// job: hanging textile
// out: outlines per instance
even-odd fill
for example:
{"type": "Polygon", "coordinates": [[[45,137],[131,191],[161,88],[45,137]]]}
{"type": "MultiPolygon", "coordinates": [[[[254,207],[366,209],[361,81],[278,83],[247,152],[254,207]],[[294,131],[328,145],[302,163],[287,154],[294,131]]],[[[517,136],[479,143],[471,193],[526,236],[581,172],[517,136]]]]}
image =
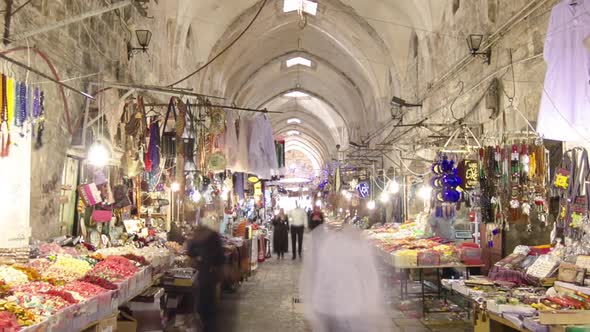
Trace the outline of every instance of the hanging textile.
{"type": "Polygon", "coordinates": [[[256,174],[263,179],[269,179],[274,175],[278,173],[278,164],[271,123],[265,115],[255,117],[252,122],[251,135],[249,145],[249,152],[250,172],[256,174]]]}
{"type": "Polygon", "coordinates": [[[586,15],[590,7],[590,0],[579,0],[577,5],[573,6],[567,1],[562,1],[552,9],[544,50],[544,57],[547,64],[547,69],[540,111],[538,117],[537,131],[545,138],[563,141],[580,141],[590,139],[590,128],[587,124],[590,120],[590,84],[590,59],[587,48],[590,43],[590,15],[586,15]]]}
{"type": "Polygon", "coordinates": [[[234,172],[249,172],[249,145],[250,141],[251,121],[246,118],[239,118],[238,149],[237,160],[236,162],[234,172]]]}
{"type": "Polygon", "coordinates": [[[276,153],[277,157],[277,161],[279,173],[278,175],[284,175],[286,171],[285,160],[285,140],[276,140],[275,143],[276,153]]]}
{"type": "Polygon", "coordinates": [[[233,112],[227,112],[226,117],[226,127],[224,136],[225,146],[224,151],[226,159],[226,166],[228,170],[234,171],[238,170],[238,156],[239,152],[238,141],[238,135],[237,137],[235,118],[233,112]]]}
{"type": "Polygon", "coordinates": [[[160,134],[159,125],[158,121],[153,121],[150,126],[150,136],[147,154],[146,163],[146,171],[156,171],[159,169],[160,161],[160,134]]]}

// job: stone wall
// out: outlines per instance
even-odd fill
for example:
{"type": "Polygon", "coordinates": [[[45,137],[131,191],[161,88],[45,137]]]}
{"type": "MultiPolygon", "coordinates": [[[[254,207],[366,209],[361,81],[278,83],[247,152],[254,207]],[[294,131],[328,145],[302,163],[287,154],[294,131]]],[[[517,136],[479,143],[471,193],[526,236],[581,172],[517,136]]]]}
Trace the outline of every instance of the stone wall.
{"type": "MultiPolygon", "coordinates": [[[[132,5],[120,10],[113,11],[56,29],[36,35],[26,40],[13,41],[1,49],[6,50],[27,45],[38,49],[46,55],[61,79],[84,77],[66,82],[81,90],[95,93],[101,87],[89,86],[88,82],[99,81],[140,82],[144,84],[163,84],[162,80],[167,80],[178,77],[182,72],[186,72],[186,66],[196,66],[190,60],[190,53],[177,52],[173,61],[166,38],[168,33],[176,34],[178,27],[165,17],[150,19],[143,17],[132,5]],[[140,54],[128,61],[127,55],[127,40],[137,47],[137,42],[134,31],[136,27],[149,29],[154,32],[150,46],[150,55],[140,54]]],[[[46,121],[42,148],[33,151],[32,164],[31,224],[33,238],[44,239],[63,234],[67,228],[60,222],[60,203],[62,176],[67,149],[71,146],[72,137],[66,124],[65,109],[58,86],[32,73],[27,82],[40,84],[46,95],[46,121]]],[[[24,32],[100,8],[104,8],[113,1],[91,0],[34,0],[24,7],[12,17],[10,24],[10,38],[24,32]]],[[[71,126],[74,132],[80,130],[85,98],[69,90],[64,90],[69,109],[71,126]]],[[[45,73],[52,74],[41,56],[22,50],[7,54],[45,73]]],[[[27,73],[15,66],[0,67],[20,80],[25,80],[27,73]]],[[[124,91],[110,90],[107,97],[109,103],[117,102],[124,91]]],[[[108,121],[118,121],[115,113],[108,116],[108,121]]],[[[104,107],[104,100],[95,104],[96,107],[104,107]]],[[[162,100],[166,97],[152,96],[162,100]]],[[[22,2],[15,2],[15,8],[22,2]]],[[[2,16],[3,25],[7,24],[2,16]]],[[[184,40],[181,45],[186,46],[184,40]]]]}
{"type": "MultiPolygon", "coordinates": [[[[526,129],[527,124],[517,112],[508,108],[511,102],[534,126],[539,108],[546,67],[542,56],[544,41],[551,8],[558,0],[541,1],[509,0],[455,0],[449,2],[442,16],[439,28],[434,31],[416,31],[411,41],[408,65],[404,80],[402,97],[412,103],[425,103],[421,109],[404,109],[404,123],[415,123],[426,118],[428,123],[452,123],[465,117],[464,122],[470,124],[481,124],[486,136],[495,137],[504,130],[511,131],[526,129]],[[541,6],[506,32],[492,47],[492,58],[490,66],[478,58],[471,59],[469,63],[441,81],[441,77],[469,54],[466,38],[468,34],[482,33],[488,37],[499,29],[523,8],[535,4],[541,6]],[[502,124],[502,116],[486,108],[485,101],[478,103],[494,77],[500,80],[500,111],[506,109],[506,128],[502,124]],[[511,69],[514,68],[514,83],[511,69]]],[[[527,233],[523,227],[513,227],[513,231],[507,233],[506,246],[509,251],[518,243],[535,244],[548,242],[550,230],[539,223],[534,225],[532,233],[527,233]]],[[[417,129],[410,132],[396,144],[411,153],[416,150],[428,147],[426,136],[436,134],[426,129],[417,129]]],[[[436,150],[431,144],[431,148],[417,152],[429,159],[434,157],[436,150]]],[[[396,131],[401,132],[408,128],[404,127],[396,131]]],[[[444,144],[445,138],[437,144],[444,144]]],[[[413,169],[420,172],[428,170],[413,169]]]]}

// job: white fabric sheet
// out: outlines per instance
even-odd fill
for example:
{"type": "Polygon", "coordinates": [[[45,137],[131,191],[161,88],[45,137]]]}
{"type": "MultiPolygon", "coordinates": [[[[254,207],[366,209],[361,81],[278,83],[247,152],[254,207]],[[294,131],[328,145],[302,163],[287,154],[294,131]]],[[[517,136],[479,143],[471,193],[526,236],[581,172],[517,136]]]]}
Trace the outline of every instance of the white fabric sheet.
{"type": "Polygon", "coordinates": [[[538,117],[537,131],[547,139],[576,142],[590,139],[590,78],[590,54],[585,46],[585,42],[590,36],[590,0],[579,0],[577,6],[571,6],[568,0],[563,0],[552,9],[544,50],[544,56],[547,63],[547,69],[540,111],[538,117]]]}

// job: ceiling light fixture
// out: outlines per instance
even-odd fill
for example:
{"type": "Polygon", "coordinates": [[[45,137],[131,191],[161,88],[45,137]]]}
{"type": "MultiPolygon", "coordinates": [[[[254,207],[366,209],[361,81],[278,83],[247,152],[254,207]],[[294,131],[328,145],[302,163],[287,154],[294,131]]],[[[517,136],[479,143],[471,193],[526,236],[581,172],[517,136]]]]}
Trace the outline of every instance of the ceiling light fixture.
{"type": "Polygon", "coordinates": [[[317,0],[284,0],[283,12],[287,13],[288,12],[296,11],[301,10],[304,12],[314,16],[317,14],[317,9],[318,5],[317,0]]]}
{"type": "Polygon", "coordinates": [[[296,57],[286,60],[286,64],[287,68],[294,67],[292,66],[300,65],[308,67],[311,67],[312,63],[311,60],[301,57],[296,57]]]}
{"type": "Polygon", "coordinates": [[[285,97],[293,98],[297,98],[308,97],[310,96],[306,93],[301,91],[295,90],[293,91],[291,91],[284,94],[285,97]]]}
{"type": "Polygon", "coordinates": [[[467,43],[471,54],[474,57],[480,57],[484,59],[484,62],[490,65],[491,61],[491,54],[492,52],[490,46],[483,52],[479,52],[483,39],[483,34],[470,34],[467,39],[467,43]]]}
{"type": "Polygon", "coordinates": [[[286,133],[290,136],[297,136],[301,134],[300,131],[295,130],[291,130],[286,133]]]}
{"type": "Polygon", "coordinates": [[[287,120],[287,123],[290,124],[300,124],[303,122],[300,119],[296,118],[291,118],[287,120]]]}

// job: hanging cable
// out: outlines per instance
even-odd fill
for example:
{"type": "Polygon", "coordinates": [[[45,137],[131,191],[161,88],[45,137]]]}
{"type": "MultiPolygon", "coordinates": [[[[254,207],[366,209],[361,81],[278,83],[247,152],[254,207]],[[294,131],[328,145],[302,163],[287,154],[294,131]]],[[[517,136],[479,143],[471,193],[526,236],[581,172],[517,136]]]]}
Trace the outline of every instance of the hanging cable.
{"type": "Polygon", "coordinates": [[[263,0],[262,4],[253,18],[243,31],[229,44],[210,60],[206,63],[188,75],[177,81],[167,86],[172,87],[184,81],[197,74],[206,68],[218,58],[222,55],[238,41],[250,28],[257,19],[265,6],[268,0],[263,0]]]}

